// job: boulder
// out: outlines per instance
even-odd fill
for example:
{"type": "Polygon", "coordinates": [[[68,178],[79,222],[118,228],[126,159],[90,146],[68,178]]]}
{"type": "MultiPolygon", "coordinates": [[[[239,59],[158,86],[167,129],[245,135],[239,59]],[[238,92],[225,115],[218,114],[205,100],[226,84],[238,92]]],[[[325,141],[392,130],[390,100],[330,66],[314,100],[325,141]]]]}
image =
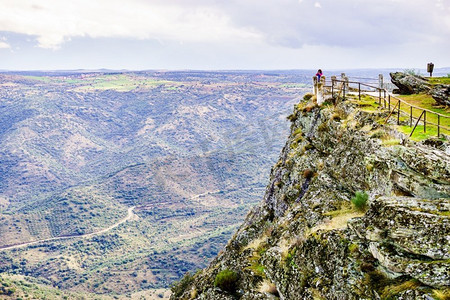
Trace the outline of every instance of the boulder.
{"type": "Polygon", "coordinates": [[[441,105],[450,106],[450,85],[439,84],[434,86],[430,92],[431,95],[435,101],[441,105]]]}
{"type": "Polygon", "coordinates": [[[391,82],[398,87],[397,93],[401,94],[405,94],[407,95],[411,94],[424,93],[428,93],[431,89],[429,84],[427,80],[420,76],[416,75],[412,75],[401,72],[390,73],[391,78],[391,82]]]}

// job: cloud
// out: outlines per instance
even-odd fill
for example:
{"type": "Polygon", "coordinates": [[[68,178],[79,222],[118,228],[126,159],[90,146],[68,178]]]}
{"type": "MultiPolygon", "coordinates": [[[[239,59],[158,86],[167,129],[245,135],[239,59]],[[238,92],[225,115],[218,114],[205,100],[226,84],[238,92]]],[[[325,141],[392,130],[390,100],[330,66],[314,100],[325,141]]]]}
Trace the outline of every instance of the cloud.
{"type": "Polygon", "coordinates": [[[6,49],[11,48],[9,44],[5,42],[1,41],[0,42],[0,49],[6,49]]]}
{"type": "Polygon", "coordinates": [[[11,48],[10,44],[7,43],[7,41],[6,37],[0,37],[0,49],[9,49],[11,48]]]}
{"type": "Polygon", "coordinates": [[[405,44],[413,41],[422,42],[428,39],[439,38],[448,38],[450,34],[450,26],[443,26],[450,18],[449,0],[387,0],[383,1],[375,0],[323,0],[319,2],[311,0],[298,1],[282,0],[266,0],[262,3],[258,0],[229,0],[221,2],[222,8],[230,16],[230,20],[240,27],[250,27],[262,34],[265,40],[272,44],[277,44],[284,47],[300,48],[306,45],[319,45],[349,47],[363,47],[382,43],[405,44]],[[445,7],[445,9],[438,9],[434,4],[445,7]],[[321,9],[315,9],[319,5],[321,9]]]}
{"type": "Polygon", "coordinates": [[[126,2],[117,0],[89,0],[67,1],[54,0],[32,1],[0,0],[1,7],[0,14],[0,31],[7,31],[35,36],[39,47],[57,49],[65,42],[75,37],[89,37],[93,38],[112,37],[122,37],[138,39],[146,39],[190,41],[229,41],[235,39],[259,39],[259,34],[247,28],[233,27],[228,17],[214,7],[202,4],[200,0],[194,5],[181,4],[174,0],[171,4],[161,1],[127,0],[126,2]]]}
{"type": "Polygon", "coordinates": [[[27,1],[7,0],[0,0],[0,31],[5,31],[29,35],[36,39],[37,46],[42,48],[57,49],[63,46],[65,42],[75,38],[123,38],[160,41],[161,45],[167,42],[210,44],[239,45],[243,43],[262,43],[273,46],[296,49],[311,45],[318,45],[334,47],[363,47],[384,44],[403,45],[415,42],[423,43],[440,41],[444,44],[450,35],[450,9],[449,0],[339,0],[246,0],[213,1],[209,0],[86,0],[69,1],[51,0],[31,0],[27,1]]]}

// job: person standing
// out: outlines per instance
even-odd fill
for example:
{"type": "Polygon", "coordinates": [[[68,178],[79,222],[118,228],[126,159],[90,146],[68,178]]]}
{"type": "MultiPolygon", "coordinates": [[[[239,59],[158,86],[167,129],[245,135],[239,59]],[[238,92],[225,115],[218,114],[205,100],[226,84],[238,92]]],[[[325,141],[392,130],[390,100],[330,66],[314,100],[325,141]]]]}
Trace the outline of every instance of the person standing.
{"type": "Polygon", "coordinates": [[[317,77],[318,81],[319,83],[320,81],[320,80],[323,75],[322,71],[323,70],[319,69],[316,74],[315,76],[317,77]]]}

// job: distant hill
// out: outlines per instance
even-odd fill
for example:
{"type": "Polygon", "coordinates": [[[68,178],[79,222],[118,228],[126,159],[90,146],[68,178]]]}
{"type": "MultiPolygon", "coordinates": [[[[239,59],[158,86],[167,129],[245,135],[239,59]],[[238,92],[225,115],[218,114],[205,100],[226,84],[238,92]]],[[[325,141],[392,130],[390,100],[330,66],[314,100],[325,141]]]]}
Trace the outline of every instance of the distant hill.
{"type": "Polygon", "coordinates": [[[0,271],[48,280],[49,284],[71,291],[121,295],[167,286],[186,272],[205,266],[219,251],[248,211],[262,196],[267,177],[288,133],[287,112],[309,88],[310,76],[309,72],[239,71],[207,72],[187,71],[183,72],[102,72],[2,74],[0,80],[0,247],[58,237],[98,232],[121,221],[130,207],[136,207],[130,220],[105,233],[82,238],[49,241],[11,250],[0,250],[0,271]]]}

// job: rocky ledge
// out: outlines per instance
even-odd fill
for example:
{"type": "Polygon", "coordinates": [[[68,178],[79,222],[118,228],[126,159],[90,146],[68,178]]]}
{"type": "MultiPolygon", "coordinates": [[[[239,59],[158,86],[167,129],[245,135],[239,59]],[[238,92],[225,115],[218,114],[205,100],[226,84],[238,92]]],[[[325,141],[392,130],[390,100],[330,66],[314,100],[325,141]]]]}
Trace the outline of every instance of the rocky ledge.
{"type": "Polygon", "coordinates": [[[404,95],[423,93],[430,94],[433,98],[438,104],[446,106],[450,106],[450,85],[442,84],[431,85],[427,78],[418,75],[414,75],[401,72],[390,73],[391,78],[391,82],[399,88],[393,92],[404,95]]]}
{"type": "Polygon", "coordinates": [[[363,108],[357,102],[347,101],[335,105],[325,105],[321,107],[305,102],[298,104],[289,118],[292,122],[290,135],[277,163],[273,168],[263,201],[250,212],[242,226],[208,268],[184,277],[173,289],[172,299],[449,299],[450,273],[450,160],[447,142],[435,143],[413,143],[388,126],[380,125],[379,121],[386,113],[363,108]]]}

